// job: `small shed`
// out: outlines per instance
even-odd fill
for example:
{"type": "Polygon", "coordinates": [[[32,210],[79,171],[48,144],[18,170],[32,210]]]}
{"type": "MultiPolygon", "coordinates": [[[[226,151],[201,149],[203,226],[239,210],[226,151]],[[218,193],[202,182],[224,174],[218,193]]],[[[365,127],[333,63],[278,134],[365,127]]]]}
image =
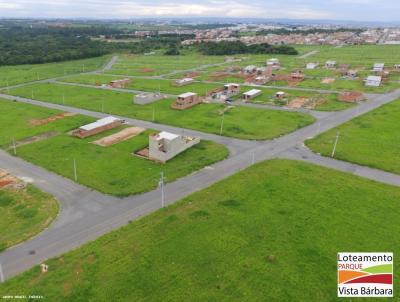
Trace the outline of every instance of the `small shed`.
{"type": "Polygon", "coordinates": [[[279,99],[281,99],[285,98],[286,94],[286,93],[282,91],[278,91],[277,93],[276,91],[275,97],[279,99]]]}
{"type": "Polygon", "coordinates": [[[243,94],[243,100],[246,101],[253,99],[260,95],[261,95],[262,91],[258,89],[252,89],[248,91],[244,93],[243,94]]]}
{"type": "Polygon", "coordinates": [[[112,129],[121,125],[125,122],[123,120],[110,116],[100,119],[95,122],[82,126],[72,132],[72,135],[80,138],[84,138],[103,132],[107,130],[112,129]]]}
{"type": "Polygon", "coordinates": [[[373,67],[373,71],[376,72],[383,72],[384,70],[385,64],[383,63],[375,63],[373,67]]]}
{"type": "Polygon", "coordinates": [[[382,77],[380,76],[368,76],[366,80],[365,81],[365,86],[374,87],[378,87],[380,86],[382,81],[382,77]]]}
{"type": "Polygon", "coordinates": [[[336,61],[331,60],[328,60],[327,62],[326,60],[325,67],[330,69],[332,68],[335,68],[336,66],[336,61]]]}
{"type": "Polygon", "coordinates": [[[182,86],[190,84],[194,82],[195,80],[192,78],[187,77],[185,78],[179,79],[175,81],[175,85],[178,86],[182,86]]]}
{"type": "Polygon", "coordinates": [[[312,63],[307,63],[306,68],[306,69],[311,70],[316,69],[318,65],[318,63],[316,63],[310,62],[312,63]]]}

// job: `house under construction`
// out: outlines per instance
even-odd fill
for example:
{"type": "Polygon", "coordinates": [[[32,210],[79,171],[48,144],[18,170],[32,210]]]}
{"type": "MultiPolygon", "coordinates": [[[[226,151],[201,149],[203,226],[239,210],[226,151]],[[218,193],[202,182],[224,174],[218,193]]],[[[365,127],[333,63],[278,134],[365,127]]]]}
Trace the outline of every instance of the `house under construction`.
{"type": "Polygon", "coordinates": [[[171,108],[180,110],[184,110],[185,109],[190,108],[198,104],[202,101],[200,97],[195,93],[191,92],[186,92],[188,93],[184,93],[178,96],[176,100],[171,106],[171,108]]]}
{"type": "Polygon", "coordinates": [[[122,79],[110,81],[109,86],[113,88],[124,88],[131,83],[131,79],[129,78],[125,78],[123,79],[122,79]]]}
{"type": "Polygon", "coordinates": [[[148,155],[149,159],[164,163],[173,158],[177,155],[197,144],[200,142],[200,138],[180,135],[175,134],[163,131],[157,134],[151,135],[149,137],[149,146],[148,155]]]}

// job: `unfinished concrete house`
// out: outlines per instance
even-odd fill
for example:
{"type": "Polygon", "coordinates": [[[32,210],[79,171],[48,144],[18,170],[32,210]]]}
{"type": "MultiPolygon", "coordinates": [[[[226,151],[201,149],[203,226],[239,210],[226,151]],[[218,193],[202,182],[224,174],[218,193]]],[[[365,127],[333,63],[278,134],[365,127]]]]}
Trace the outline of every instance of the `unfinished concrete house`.
{"type": "Polygon", "coordinates": [[[98,120],[98,121],[80,127],[72,132],[72,135],[81,138],[85,138],[105,131],[111,129],[115,128],[123,124],[124,122],[125,121],[120,119],[110,116],[98,120]]]}
{"type": "Polygon", "coordinates": [[[298,70],[294,71],[293,71],[290,76],[292,76],[290,77],[294,80],[300,80],[300,81],[304,79],[305,77],[304,73],[302,72],[304,71],[298,70]]]}
{"type": "Polygon", "coordinates": [[[331,69],[336,68],[336,61],[331,60],[327,60],[329,61],[326,61],[325,66],[326,68],[331,69]]]}
{"type": "Polygon", "coordinates": [[[396,71],[400,71],[400,64],[395,64],[394,67],[395,72],[396,71]]]}
{"type": "Polygon", "coordinates": [[[257,70],[257,66],[253,65],[248,65],[250,66],[247,66],[243,68],[243,72],[246,74],[252,74],[256,72],[257,70]]]}
{"type": "MultiPolygon", "coordinates": [[[[271,78],[266,76],[256,76],[252,82],[255,84],[260,85],[267,84],[265,83],[269,82],[271,78]]],[[[251,83],[250,81],[249,83],[251,83]]]]}
{"type": "Polygon", "coordinates": [[[178,96],[176,100],[171,106],[171,108],[175,109],[182,110],[192,107],[202,102],[199,96],[195,93],[191,92],[186,92],[188,93],[184,93],[178,96]]]}
{"type": "Polygon", "coordinates": [[[279,59],[275,58],[270,58],[272,59],[268,59],[266,63],[267,67],[272,67],[274,71],[275,70],[280,69],[281,65],[279,59]]]}
{"type": "Polygon", "coordinates": [[[339,94],[338,99],[340,101],[350,103],[357,103],[365,100],[366,98],[363,93],[354,91],[346,91],[339,94]]]}
{"type": "Polygon", "coordinates": [[[239,93],[240,91],[240,85],[238,84],[233,83],[229,83],[224,85],[224,89],[223,91],[226,96],[231,96],[239,93]]]}
{"type": "Polygon", "coordinates": [[[124,88],[131,83],[131,79],[129,78],[125,78],[123,79],[122,79],[110,81],[109,86],[113,88],[124,88]]]}
{"type": "Polygon", "coordinates": [[[286,97],[286,93],[282,91],[278,91],[280,92],[276,92],[275,97],[278,99],[284,99],[286,97]]]}
{"type": "Polygon", "coordinates": [[[345,76],[349,78],[353,78],[353,79],[357,77],[358,75],[358,71],[356,70],[348,70],[345,74],[345,76]]]}
{"type": "Polygon", "coordinates": [[[375,63],[373,67],[373,71],[376,72],[383,72],[384,70],[385,64],[383,63],[375,63]]]}
{"type": "Polygon", "coordinates": [[[189,77],[185,78],[184,78],[176,80],[174,83],[175,86],[184,86],[195,82],[196,81],[192,78],[187,78],[189,77]]]}
{"type": "Polygon", "coordinates": [[[368,76],[366,80],[365,81],[365,86],[374,87],[379,87],[381,85],[382,81],[382,77],[380,76],[368,76]]]}
{"type": "Polygon", "coordinates": [[[257,97],[257,96],[261,95],[262,91],[258,89],[252,89],[244,93],[243,94],[243,101],[246,102],[257,97]]]}
{"type": "Polygon", "coordinates": [[[134,96],[134,104],[143,105],[152,103],[162,99],[166,97],[164,95],[160,93],[144,92],[134,96]]]}
{"type": "Polygon", "coordinates": [[[339,72],[344,76],[348,73],[350,66],[351,65],[345,64],[341,64],[339,67],[339,72]]]}
{"type": "Polygon", "coordinates": [[[177,155],[197,144],[200,142],[200,138],[196,137],[192,137],[179,135],[163,131],[157,134],[149,136],[149,159],[157,161],[164,163],[173,158],[177,155]]]}
{"type": "Polygon", "coordinates": [[[310,62],[311,63],[307,63],[306,68],[306,69],[311,70],[313,70],[317,68],[319,64],[318,63],[314,63],[310,62]]]}

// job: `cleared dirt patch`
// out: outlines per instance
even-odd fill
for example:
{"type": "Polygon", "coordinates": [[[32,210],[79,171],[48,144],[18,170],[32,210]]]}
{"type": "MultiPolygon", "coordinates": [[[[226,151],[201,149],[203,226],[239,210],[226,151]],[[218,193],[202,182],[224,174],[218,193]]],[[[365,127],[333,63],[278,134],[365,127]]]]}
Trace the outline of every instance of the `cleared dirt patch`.
{"type": "Polygon", "coordinates": [[[126,128],[119,132],[109,136],[100,139],[93,142],[93,144],[99,145],[100,146],[105,147],[119,143],[119,142],[127,140],[140,134],[146,130],[146,129],[138,127],[128,127],[130,128],[126,128]]]}
{"type": "Polygon", "coordinates": [[[7,172],[8,171],[2,170],[0,168],[0,188],[8,188],[21,189],[25,187],[25,184],[20,180],[7,172]]]}
{"type": "Polygon", "coordinates": [[[57,120],[62,119],[66,117],[74,116],[76,114],[74,113],[65,112],[43,119],[38,119],[40,120],[33,119],[29,121],[29,125],[32,126],[39,126],[44,125],[57,120]]]}
{"type": "MultiPolygon", "coordinates": [[[[60,133],[57,131],[50,131],[38,135],[26,138],[22,140],[16,142],[15,145],[17,147],[29,144],[47,139],[58,135],[60,133]]],[[[13,145],[10,145],[9,148],[13,148],[13,145]]]]}
{"type": "Polygon", "coordinates": [[[333,78],[324,78],[321,82],[321,84],[331,84],[335,82],[335,79],[333,78]]]}
{"type": "Polygon", "coordinates": [[[197,72],[188,72],[190,73],[186,73],[185,76],[185,77],[194,78],[199,76],[203,73],[197,72]]]}
{"type": "Polygon", "coordinates": [[[296,97],[298,98],[295,98],[288,103],[287,107],[294,109],[298,109],[303,107],[306,102],[308,102],[308,98],[300,97],[296,97]]]}
{"type": "Polygon", "coordinates": [[[150,73],[156,71],[154,69],[148,68],[143,68],[138,70],[140,71],[138,72],[143,73],[150,73]]]}

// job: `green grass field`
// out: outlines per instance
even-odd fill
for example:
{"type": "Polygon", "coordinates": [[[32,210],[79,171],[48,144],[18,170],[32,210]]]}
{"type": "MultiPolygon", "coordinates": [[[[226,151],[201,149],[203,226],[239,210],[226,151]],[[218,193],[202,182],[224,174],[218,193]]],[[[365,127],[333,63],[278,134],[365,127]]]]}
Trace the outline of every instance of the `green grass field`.
{"type": "MultiPolygon", "coordinates": [[[[400,231],[400,209],[398,205],[400,189],[343,173],[303,163],[283,160],[274,160],[256,165],[186,198],[178,203],[132,223],[76,250],[46,262],[49,266],[49,272],[43,275],[37,266],[27,272],[0,285],[0,295],[29,294],[43,295],[49,301],[288,301],[337,301],[337,253],[345,251],[371,252],[376,251],[400,253],[397,238],[400,231]]],[[[398,274],[394,274],[394,292],[400,291],[398,274]]],[[[400,261],[395,256],[394,271],[398,271],[400,261]]]]}
{"type": "Polygon", "coordinates": [[[307,145],[315,152],[318,152],[325,156],[330,156],[338,130],[340,133],[335,158],[360,164],[395,173],[400,174],[400,164],[399,160],[400,156],[400,100],[382,107],[346,123],[338,127],[320,135],[312,140],[307,141],[307,145]]]}
{"type": "Polygon", "coordinates": [[[53,63],[29,65],[5,66],[0,67],[0,87],[5,87],[27,82],[40,80],[67,75],[96,70],[101,68],[112,56],[108,56],[79,60],[57,63],[53,63]]]}
{"type": "Polygon", "coordinates": [[[26,240],[42,231],[54,220],[58,213],[58,203],[53,197],[43,192],[29,184],[26,188],[22,189],[4,188],[0,188],[0,252],[4,249],[26,240]]]}
{"type": "Polygon", "coordinates": [[[165,56],[156,54],[148,56],[142,55],[122,55],[112,69],[106,72],[110,74],[117,74],[137,76],[150,76],[166,74],[175,71],[192,69],[204,65],[220,63],[224,62],[224,56],[204,56],[192,52],[186,53],[180,56],[165,56]]]}
{"type": "MultiPolygon", "coordinates": [[[[63,104],[63,94],[65,98],[65,105],[97,111],[102,111],[123,116],[152,121],[154,111],[154,122],[202,131],[211,133],[220,134],[222,118],[222,112],[227,109],[225,105],[217,104],[202,104],[186,110],[181,111],[171,109],[170,106],[173,100],[164,100],[148,105],[132,105],[133,95],[129,93],[118,92],[59,84],[34,84],[10,90],[10,94],[31,98],[53,103],[63,104]]],[[[314,118],[306,114],[290,112],[284,112],[266,109],[249,108],[237,106],[226,111],[224,117],[223,135],[245,139],[267,140],[291,132],[314,122],[314,118]]]]}
{"type": "Polygon", "coordinates": [[[33,163],[70,179],[74,179],[74,159],[77,166],[78,182],[84,185],[102,192],[119,196],[125,196],[151,190],[157,187],[161,171],[165,173],[166,181],[170,182],[223,159],[228,156],[228,151],[224,146],[208,141],[204,141],[179,155],[165,164],[160,164],[134,156],[132,153],[148,146],[148,134],[156,132],[151,129],[133,138],[109,147],[102,147],[89,143],[121,130],[122,126],[85,139],[80,139],[69,135],[68,132],[94,120],[93,118],[77,115],[59,120],[43,126],[29,126],[29,119],[43,118],[53,115],[58,112],[30,105],[5,101],[0,101],[1,112],[9,112],[0,121],[0,145],[13,154],[12,142],[13,138],[17,143],[24,138],[50,131],[56,131],[59,135],[29,144],[17,147],[17,155],[33,163]]]}

